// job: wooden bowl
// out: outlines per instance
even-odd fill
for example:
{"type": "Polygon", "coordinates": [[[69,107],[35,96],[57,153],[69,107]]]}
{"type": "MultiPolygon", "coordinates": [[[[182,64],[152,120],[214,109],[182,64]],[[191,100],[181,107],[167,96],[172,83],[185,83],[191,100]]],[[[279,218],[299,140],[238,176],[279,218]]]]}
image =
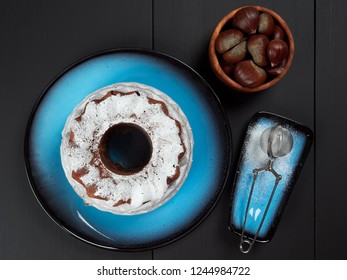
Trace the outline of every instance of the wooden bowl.
{"type": "Polygon", "coordinates": [[[276,24],[280,26],[284,30],[285,40],[288,45],[289,50],[286,64],[282,73],[276,76],[272,76],[268,75],[267,79],[264,83],[257,87],[252,88],[243,86],[236,82],[232,77],[227,75],[223,70],[220,63],[220,55],[216,53],[215,46],[215,42],[217,37],[221,32],[230,28],[231,26],[232,20],[237,11],[241,9],[247,7],[245,6],[232,11],[228,14],[219,22],[214,31],[211,37],[209,45],[209,56],[210,64],[215,74],[219,79],[222,82],[227,86],[232,89],[241,92],[250,92],[248,93],[258,92],[267,89],[271,87],[277,83],[285,76],[289,69],[292,63],[294,54],[294,40],[290,29],[284,20],[278,14],[273,11],[263,7],[257,6],[252,6],[260,12],[266,12],[272,16],[276,24]]]}

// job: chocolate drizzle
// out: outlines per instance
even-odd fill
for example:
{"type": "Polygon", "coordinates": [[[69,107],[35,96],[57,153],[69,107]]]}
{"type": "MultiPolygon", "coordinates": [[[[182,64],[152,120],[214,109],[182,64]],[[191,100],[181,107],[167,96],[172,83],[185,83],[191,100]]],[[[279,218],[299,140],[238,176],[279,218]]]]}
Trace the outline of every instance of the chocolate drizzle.
{"type": "Polygon", "coordinates": [[[110,90],[112,91],[106,92],[108,93],[101,98],[99,99],[94,99],[93,102],[97,104],[98,104],[110,97],[113,96],[119,95],[124,96],[128,95],[135,94],[139,96],[140,96],[140,93],[138,91],[126,92],[128,93],[121,92],[114,90],[110,90]]]}
{"type": "Polygon", "coordinates": [[[169,185],[173,183],[173,182],[179,178],[180,174],[180,167],[178,166],[176,166],[175,172],[172,176],[168,177],[167,178],[166,183],[169,185]]]}
{"type": "MultiPolygon", "coordinates": [[[[140,96],[140,94],[138,91],[126,92],[128,93],[121,92],[114,90],[110,90],[112,91],[106,92],[108,93],[101,98],[99,99],[95,99],[91,101],[97,104],[98,104],[110,97],[113,96],[119,95],[124,96],[128,95],[135,94],[138,96],[140,96]]],[[[82,112],[79,116],[74,119],[78,122],[79,122],[82,120],[82,116],[85,114],[87,106],[90,103],[88,102],[87,102],[84,107],[84,108],[82,112]]]]}
{"type": "MultiPolygon", "coordinates": [[[[180,138],[181,142],[181,147],[182,145],[183,150],[178,156],[178,161],[180,161],[183,157],[186,152],[186,148],[182,138],[182,126],[180,122],[169,115],[169,113],[168,109],[166,105],[163,101],[155,100],[157,99],[148,98],[149,105],[150,104],[159,104],[164,114],[170,118],[175,121],[175,125],[176,125],[179,131],[178,134],[180,138]]],[[[167,179],[168,185],[172,183],[174,181],[179,178],[180,172],[179,168],[180,167],[176,167],[176,172],[172,177],[168,177],[167,179]],[[175,175],[178,174],[177,176],[175,175]],[[178,172],[177,169],[178,168],[178,172]]]]}
{"type": "Polygon", "coordinates": [[[105,197],[103,197],[95,195],[95,194],[97,190],[97,186],[94,184],[86,187],[84,188],[86,188],[86,192],[87,194],[90,198],[94,198],[102,200],[109,200],[105,197]]]}
{"type": "Polygon", "coordinates": [[[86,167],[82,167],[84,168],[79,169],[76,171],[73,170],[72,173],[72,178],[85,187],[86,187],[86,186],[82,180],[81,181],[81,177],[82,177],[89,173],[89,171],[86,167]]]}
{"type": "Polygon", "coordinates": [[[148,98],[148,103],[151,104],[158,104],[160,105],[162,110],[165,115],[172,119],[173,119],[169,114],[168,109],[166,105],[163,101],[155,100],[157,99],[148,98]]]}
{"type": "Polygon", "coordinates": [[[101,179],[110,178],[112,178],[109,173],[107,169],[101,164],[101,161],[99,153],[94,151],[92,151],[90,152],[94,155],[93,156],[90,162],[88,163],[98,169],[99,175],[101,179]]]}
{"type": "Polygon", "coordinates": [[[80,122],[82,119],[82,117],[85,113],[87,106],[89,103],[88,101],[85,105],[83,110],[81,114],[79,114],[81,115],[77,117],[74,119],[78,122],[80,122]]]}
{"type": "Polygon", "coordinates": [[[107,198],[95,195],[97,188],[95,184],[91,185],[86,185],[81,178],[82,177],[89,173],[89,170],[85,167],[82,168],[75,171],[73,169],[72,174],[72,178],[82,185],[86,190],[87,195],[92,198],[95,198],[103,200],[107,200],[107,198]]]}
{"type": "Polygon", "coordinates": [[[71,130],[70,129],[69,138],[69,145],[73,147],[80,147],[78,146],[80,145],[76,144],[75,139],[75,135],[73,131],[71,130]]]}
{"type": "Polygon", "coordinates": [[[178,160],[180,161],[186,152],[186,148],[184,143],[182,139],[182,128],[181,123],[177,120],[175,120],[176,126],[178,127],[179,131],[179,133],[178,134],[181,140],[181,145],[183,149],[183,150],[178,156],[178,160]]]}
{"type": "Polygon", "coordinates": [[[131,204],[131,200],[129,197],[129,199],[125,201],[126,200],[122,200],[122,199],[116,202],[113,206],[115,207],[125,204],[131,204]]]}

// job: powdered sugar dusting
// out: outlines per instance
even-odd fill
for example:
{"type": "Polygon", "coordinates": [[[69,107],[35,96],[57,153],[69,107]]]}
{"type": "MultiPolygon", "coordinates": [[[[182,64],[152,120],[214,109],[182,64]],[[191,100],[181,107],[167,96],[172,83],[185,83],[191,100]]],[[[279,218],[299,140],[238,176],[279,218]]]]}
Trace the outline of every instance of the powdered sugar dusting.
{"type": "MultiPolygon", "coordinates": [[[[255,123],[251,123],[248,127],[245,141],[243,147],[235,184],[232,218],[233,225],[240,231],[243,225],[246,209],[250,194],[250,192],[254,178],[254,170],[257,169],[268,167],[270,159],[266,152],[261,147],[261,137],[264,131],[277,125],[278,123],[266,117],[261,117],[255,123]]],[[[259,234],[260,239],[266,236],[272,225],[278,215],[277,209],[282,205],[284,199],[288,194],[292,185],[295,170],[300,161],[300,157],[305,146],[306,136],[289,123],[284,122],[280,125],[289,130],[293,138],[293,145],[289,153],[283,156],[274,158],[272,164],[272,168],[282,177],[278,184],[263,224],[259,234]]],[[[248,213],[247,222],[245,226],[245,232],[251,236],[255,234],[258,229],[266,208],[271,194],[275,185],[276,177],[269,171],[259,172],[254,184],[254,187],[250,202],[249,208],[254,210],[248,213]],[[259,215],[255,218],[254,212],[258,211],[259,215]]]]}
{"type": "Polygon", "coordinates": [[[85,200],[86,204],[91,205],[101,210],[119,214],[136,214],[150,211],[160,206],[172,197],[182,185],[188,174],[192,160],[193,136],[188,122],[183,112],[173,100],[163,93],[151,87],[136,83],[121,83],[108,86],[97,91],[88,96],[77,106],[69,117],[62,133],[61,156],[62,164],[66,175],[70,183],[77,193],[85,200]],[[121,175],[113,173],[104,166],[98,156],[98,148],[101,138],[108,129],[119,123],[126,123],[138,125],[145,130],[151,140],[153,147],[153,152],[150,161],[140,172],[130,175],[121,175]],[[72,178],[71,173],[82,168],[87,168],[89,172],[81,177],[84,186],[72,178]],[[174,175],[178,165],[180,169],[180,176],[169,187],[166,182],[167,178],[174,175]],[[87,186],[97,186],[94,195],[105,199],[90,198],[86,193],[87,186]],[[168,116],[160,104],[149,104],[149,98],[164,102],[168,110],[168,116]],[[101,102],[94,102],[104,97],[109,91],[116,91],[122,93],[135,92],[131,94],[114,94],[107,97],[101,102]],[[180,162],[178,155],[184,151],[183,144],[186,151],[180,162]],[[181,125],[181,136],[177,126],[176,119],[181,125]],[[72,146],[70,134],[72,130],[74,135],[72,146]],[[115,207],[120,201],[125,203],[115,207]]]}

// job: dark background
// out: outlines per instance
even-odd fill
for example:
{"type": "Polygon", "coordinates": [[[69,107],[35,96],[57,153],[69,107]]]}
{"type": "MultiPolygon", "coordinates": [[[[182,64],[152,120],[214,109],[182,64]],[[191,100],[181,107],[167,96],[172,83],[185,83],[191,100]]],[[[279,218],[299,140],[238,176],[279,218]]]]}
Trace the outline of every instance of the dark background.
{"type": "Polygon", "coordinates": [[[346,79],[347,54],[346,50],[347,2],[325,0],[259,1],[203,0],[124,0],[81,1],[15,0],[0,2],[0,68],[1,108],[0,112],[1,132],[0,145],[1,149],[0,242],[0,259],[340,259],[347,259],[347,247],[344,240],[347,235],[346,214],[347,185],[346,180],[346,119],[347,115],[345,83],[346,79]],[[94,247],[76,239],[61,229],[49,218],[36,201],[26,177],[23,152],[25,128],[33,105],[48,83],[65,68],[77,60],[98,51],[121,47],[132,47],[152,49],[178,58],[196,70],[214,89],[227,113],[233,134],[234,170],[243,134],[249,119],[256,111],[265,110],[285,116],[309,126],[315,133],[316,139],[283,216],[273,240],[265,245],[257,245],[250,255],[242,255],[238,249],[239,237],[228,231],[227,225],[231,186],[227,186],[217,206],[202,224],[190,234],[171,244],[158,249],[135,253],[110,251],[94,247]],[[209,38],[218,21],[234,8],[253,4],[273,9],[285,19],[292,30],[295,41],[295,53],[293,65],[286,77],[274,87],[261,93],[247,95],[233,92],[219,83],[210,70],[207,52],[209,38]]]}

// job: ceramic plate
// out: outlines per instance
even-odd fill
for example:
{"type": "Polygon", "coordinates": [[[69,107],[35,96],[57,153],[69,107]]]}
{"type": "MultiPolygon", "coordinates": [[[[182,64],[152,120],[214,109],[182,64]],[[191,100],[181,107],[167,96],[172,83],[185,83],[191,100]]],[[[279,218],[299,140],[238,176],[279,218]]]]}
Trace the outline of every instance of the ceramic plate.
{"type": "Polygon", "coordinates": [[[210,212],[220,197],[227,179],[231,160],[231,135],[227,119],[214,92],[200,76],[185,64],[169,56],[149,50],[129,49],[118,49],[104,52],[88,57],[74,64],[53,80],[38,100],[29,119],[25,142],[25,157],[28,176],[33,190],[39,202],[51,218],[60,226],[78,238],[92,244],[106,248],[122,250],[141,250],[155,248],[171,242],[185,235],[198,225],[210,212]],[[136,82],[146,84],[161,90],[175,100],[187,116],[193,131],[194,141],[193,163],[187,179],[181,189],[169,202],[149,213],[131,216],[123,216],[101,211],[85,204],[68,183],[61,166],[60,155],[61,132],[67,118],[77,104],[92,92],[107,85],[120,82],[136,82]]]}
{"type": "Polygon", "coordinates": [[[258,112],[250,120],[241,152],[235,180],[233,188],[233,199],[231,205],[231,211],[229,221],[229,228],[241,236],[244,222],[244,236],[252,241],[260,226],[257,242],[267,242],[271,240],[274,234],[282,214],[293,190],[302,168],[310,150],[313,140],[313,132],[307,127],[287,118],[266,112],[258,112]],[[286,141],[286,137],[281,134],[283,142],[280,141],[282,150],[289,146],[284,154],[273,159],[272,167],[274,171],[281,175],[281,179],[273,193],[276,180],[276,176],[272,173],[268,171],[261,171],[255,181],[254,178],[254,170],[268,166],[270,159],[266,151],[262,149],[260,144],[264,130],[265,131],[277,125],[281,125],[289,133],[292,140],[292,145],[288,144],[291,140],[286,141]],[[254,181],[254,187],[252,193],[251,199],[249,201],[250,191],[254,181]],[[249,205],[245,223],[245,218],[248,201],[249,205]],[[269,207],[267,208],[272,192],[273,194],[269,207]]]}

